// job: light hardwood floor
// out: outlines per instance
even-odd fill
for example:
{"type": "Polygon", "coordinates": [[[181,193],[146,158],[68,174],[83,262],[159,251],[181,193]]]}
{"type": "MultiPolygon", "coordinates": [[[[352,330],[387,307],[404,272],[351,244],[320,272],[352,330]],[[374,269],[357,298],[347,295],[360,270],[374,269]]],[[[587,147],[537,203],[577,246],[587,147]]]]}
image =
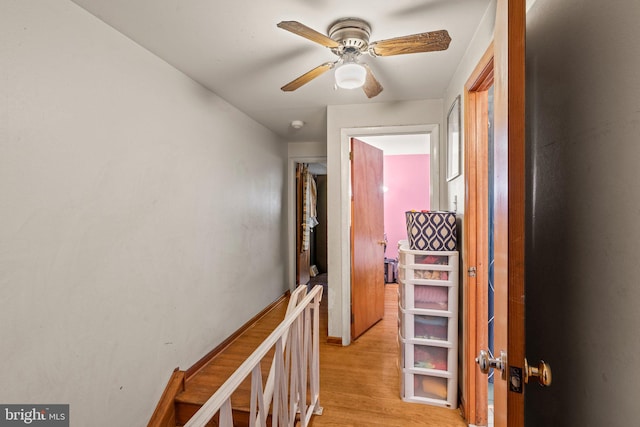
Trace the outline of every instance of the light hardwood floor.
{"type": "Polygon", "coordinates": [[[348,347],[326,344],[327,318],[326,304],[327,295],[323,296],[321,315],[321,330],[320,365],[320,403],[324,410],[323,415],[312,417],[312,427],[329,426],[356,426],[360,427],[379,426],[396,426],[400,427],[415,426],[460,427],[466,426],[458,410],[405,402],[400,397],[400,377],[398,371],[397,313],[398,309],[397,284],[386,284],[385,289],[385,311],[384,318],[348,347]]]}
{"type": "MultiPolygon", "coordinates": [[[[400,399],[400,378],[398,370],[397,315],[397,284],[387,284],[385,288],[385,317],[349,346],[345,347],[327,343],[327,294],[323,295],[320,314],[320,403],[324,410],[323,414],[312,417],[311,426],[403,427],[414,426],[461,427],[466,426],[458,410],[405,402],[400,399]]],[[[176,423],[181,426],[220,386],[270,333],[281,321],[284,316],[287,301],[283,300],[262,318],[252,325],[237,339],[197,372],[185,381],[185,390],[175,398],[176,423]]],[[[248,410],[250,384],[248,378],[234,394],[232,400],[234,409],[248,410]]],[[[263,379],[267,376],[271,358],[262,363],[263,379]]]]}

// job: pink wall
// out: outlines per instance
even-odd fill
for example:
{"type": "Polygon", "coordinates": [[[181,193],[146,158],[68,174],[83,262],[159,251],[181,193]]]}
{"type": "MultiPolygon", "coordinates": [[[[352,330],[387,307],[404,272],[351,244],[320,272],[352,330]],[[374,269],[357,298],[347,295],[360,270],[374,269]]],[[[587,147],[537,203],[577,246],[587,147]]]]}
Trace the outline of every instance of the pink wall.
{"type": "Polygon", "coordinates": [[[390,155],[384,156],[384,184],[388,189],[384,196],[384,213],[385,231],[388,241],[385,258],[398,258],[397,245],[399,240],[407,239],[405,212],[409,210],[430,210],[430,157],[427,153],[418,155],[390,155]]]}

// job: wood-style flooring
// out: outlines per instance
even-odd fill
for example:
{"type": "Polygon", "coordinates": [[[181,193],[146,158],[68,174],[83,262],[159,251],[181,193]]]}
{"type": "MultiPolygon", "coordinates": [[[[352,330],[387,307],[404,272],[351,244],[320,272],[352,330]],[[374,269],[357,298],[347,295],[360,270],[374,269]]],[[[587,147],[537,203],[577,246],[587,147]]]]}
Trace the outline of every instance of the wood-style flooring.
{"type": "MultiPolygon", "coordinates": [[[[323,414],[312,416],[311,426],[370,427],[374,426],[397,427],[419,426],[450,427],[467,427],[459,412],[460,411],[421,404],[404,402],[400,397],[400,378],[398,370],[397,313],[398,301],[397,284],[386,284],[385,289],[385,317],[350,345],[345,347],[327,343],[327,304],[326,285],[321,306],[320,325],[320,404],[323,408],[323,414]]],[[[209,363],[185,382],[185,390],[176,397],[176,423],[181,426],[197,409],[252,352],[283,319],[287,301],[283,301],[266,316],[253,325],[235,341],[209,363]]],[[[248,407],[249,385],[247,381],[232,399],[234,408],[241,409],[248,407]]],[[[263,363],[263,375],[265,379],[270,363],[263,363]]]]}
{"type": "Polygon", "coordinates": [[[320,404],[324,410],[322,416],[314,416],[311,423],[312,427],[329,426],[348,426],[369,427],[373,426],[400,427],[414,426],[467,427],[458,410],[405,402],[400,397],[400,378],[398,370],[398,323],[397,319],[398,307],[397,284],[386,284],[385,289],[385,309],[384,318],[350,345],[345,347],[326,343],[327,319],[326,294],[323,298],[321,320],[320,357],[320,404]]]}

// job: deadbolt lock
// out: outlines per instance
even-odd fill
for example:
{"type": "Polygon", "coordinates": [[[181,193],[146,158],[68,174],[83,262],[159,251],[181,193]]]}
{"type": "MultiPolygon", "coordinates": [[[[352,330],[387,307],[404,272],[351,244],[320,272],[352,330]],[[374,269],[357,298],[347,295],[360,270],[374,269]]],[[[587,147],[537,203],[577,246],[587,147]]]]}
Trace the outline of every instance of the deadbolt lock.
{"type": "Polygon", "coordinates": [[[550,368],[549,364],[541,360],[537,366],[530,366],[525,358],[524,380],[527,384],[530,378],[535,377],[537,378],[540,385],[544,386],[548,386],[551,384],[552,380],[551,368],[550,368]]]}

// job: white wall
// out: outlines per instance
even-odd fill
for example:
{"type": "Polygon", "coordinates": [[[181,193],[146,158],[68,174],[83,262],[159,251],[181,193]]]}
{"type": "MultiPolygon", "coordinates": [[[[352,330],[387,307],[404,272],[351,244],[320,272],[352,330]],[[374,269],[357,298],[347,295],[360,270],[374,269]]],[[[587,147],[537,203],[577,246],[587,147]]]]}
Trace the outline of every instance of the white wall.
{"type": "Polygon", "coordinates": [[[527,15],[527,73],[528,217],[526,281],[527,356],[530,362],[542,359],[551,364],[554,384],[545,389],[535,386],[527,388],[525,407],[527,425],[584,426],[628,426],[638,424],[640,384],[640,342],[637,331],[640,320],[640,261],[640,194],[638,190],[640,153],[640,82],[639,27],[640,1],[603,2],[594,0],[537,0],[527,15]]]}
{"type": "MultiPolygon", "coordinates": [[[[456,97],[460,95],[461,121],[464,121],[464,86],[493,39],[493,32],[495,24],[495,18],[496,0],[492,0],[489,5],[466,52],[450,82],[444,96],[444,122],[441,163],[441,168],[445,177],[447,160],[446,151],[446,117],[456,97]]],[[[446,201],[443,209],[454,211],[464,214],[465,189],[464,160],[464,125],[462,125],[461,134],[462,147],[460,155],[461,161],[461,174],[446,184],[446,201]]]]}
{"type": "Polygon", "coordinates": [[[303,158],[312,157],[317,158],[326,157],[327,153],[327,147],[325,142],[292,142],[288,144],[288,158],[303,158]]]}
{"type": "Polygon", "coordinates": [[[147,422],[173,368],[187,368],[286,290],[285,251],[286,146],[259,124],[69,1],[4,0],[0,4],[0,263],[0,403],[70,403],[72,426],[138,426],[147,422]]]}
{"type": "MultiPolygon", "coordinates": [[[[350,291],[349,212],[348,186],[349,182],[348,135],[378,134],[385,133],[415,133],[419,127],[426,128],[430,125],[441,125],[443,108],[441,100],[425,100],[420,101],[332,106],[328,107],[327,143],[328,215],[328,267],[330,274],[329,287],[327,296],[329,317],[329,337],[342,337],[344,345],[350,343],[350,323],[349,319],[350,291]]],[[[437,151],[432,154],[437,157],[437,151]]]]}

